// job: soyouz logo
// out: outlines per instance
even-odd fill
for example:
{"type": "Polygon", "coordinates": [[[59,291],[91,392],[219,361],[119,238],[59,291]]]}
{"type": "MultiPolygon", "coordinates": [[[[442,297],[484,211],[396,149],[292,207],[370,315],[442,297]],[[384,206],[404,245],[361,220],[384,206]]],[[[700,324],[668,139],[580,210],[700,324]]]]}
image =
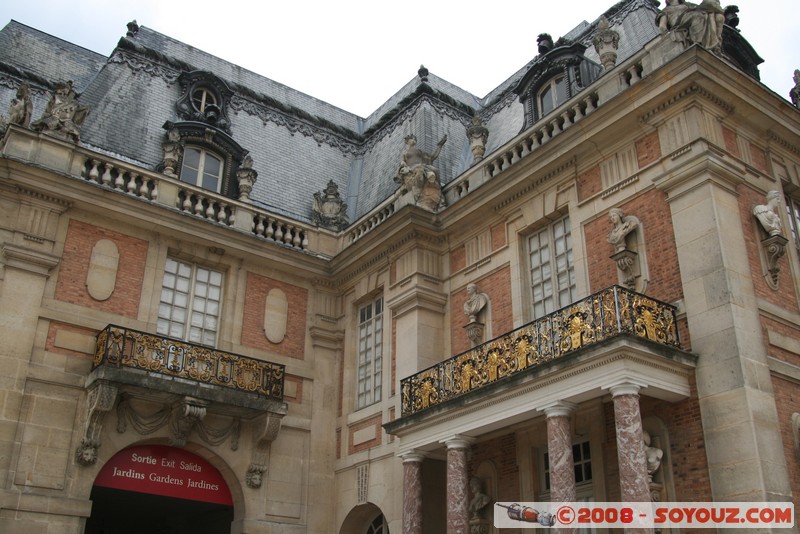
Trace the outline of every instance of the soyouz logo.
{"type": "Polygon", "coordinates": [[[794,507],[793,503],[751,502],[659,502],[654,503],[640,502],[623,503],[617,502],[570,502],[562,503],[540,502],[497,502],[494,507],[494,527],[499,528],[533,528],[565,526],[599,528],[738,528],[746,529],[763,528],[792,528],[794,524],[794,507]]]}

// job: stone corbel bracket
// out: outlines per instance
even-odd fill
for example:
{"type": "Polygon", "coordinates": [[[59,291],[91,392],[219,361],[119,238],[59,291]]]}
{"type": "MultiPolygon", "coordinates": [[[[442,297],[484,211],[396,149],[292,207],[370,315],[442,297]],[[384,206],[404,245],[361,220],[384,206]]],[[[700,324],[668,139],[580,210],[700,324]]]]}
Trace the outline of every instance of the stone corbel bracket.
{"type": "Polygon", "coordinates": [[[260,488],[262,484],[264,474],[267,470],[269,451],[272,443],[278,435],[281,425],[283,414],[278,414],[269,412],[258,417],[252,422],[253,444],[253,451],[250,465],[248,467],[245,478],[247,485],[252,488],[260,488]]]}
{"type": "Polygon", "coordinates": [[[170,423],[172,434],[170,441],[171,446],[184,447],[189,435],[195,427],[201,424],[206,415],[209,402],[191,397],[184,397],[180,402],[175,405],[170,423]]]}
{"type": "Polygon", "coordinates": [[[786,252],[786,245],[789,240],[781,235],[773,235],[761,241],[761,245],[765,255],[766,264],[764,276],[767,283],[770,288],[777,291],[779,288],[779,275],[780,271],[779,262],[786,252]]]}
{"type": "Polygon", "coordinates": [[[88,466],[95,464],[97,460],[97,449],[101,446],[100,438],[102,433],[104,416],[114,407],[118,393],[118,387],[101,381],[94,383],[88,391],[87,408],[87,418],[83,437],[75,453],[76,462],[81,465],[88,466]]]}

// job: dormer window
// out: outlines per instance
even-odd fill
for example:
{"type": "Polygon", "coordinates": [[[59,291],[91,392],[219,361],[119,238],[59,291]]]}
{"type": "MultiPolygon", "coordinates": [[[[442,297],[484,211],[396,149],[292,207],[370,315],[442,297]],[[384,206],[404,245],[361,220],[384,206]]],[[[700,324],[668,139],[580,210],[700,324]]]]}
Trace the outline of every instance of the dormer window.
{"type": "Polygon", "coordinates": [[[223,160],[214,154],[202,148],[187,146],[184,151],[180,176],[180,180],[215,192],[220,192],[220,188],[222,181],[224,165],[223,160]]]}
{"type": "Polygon", "coordinates": [[[216,97],[213,92],[204,87],[196,87],[193,92],[191,98],[192,105],[195,111],[205,114],[207,105],[211,105],[218,106],[216,97]]]}
{"type": "Polygon", "coordinates": [[[584,57],[586,46],[580,43],[572,43],[561,39],[553,46],[547,45],[540,49],[540,55],[538,56],[513,90],[518,95],[524,107],[525,119],[522,129],[527,129],[547,116],[598,78],[602,71],[602,66],[584,57]]]}
{"type": "Polygon", "coordinates": [[[185,120],[205,123],[230,134],[230,121],[227,116],[227,109],[229,101],[233,93],[226,83],[221,79],[209,72],[201,71],[183,72],[178,78],[182,91],[181,97],[176,103],[176,109],[179,117],[185,120]]]}
{"type": "Polygon", "coordinates": [[[548,82],[541,90],[539,94],[540,117],[548,114],[568,99],[568,95],[566,77],[562,75],[555,78],[548,82]]]}

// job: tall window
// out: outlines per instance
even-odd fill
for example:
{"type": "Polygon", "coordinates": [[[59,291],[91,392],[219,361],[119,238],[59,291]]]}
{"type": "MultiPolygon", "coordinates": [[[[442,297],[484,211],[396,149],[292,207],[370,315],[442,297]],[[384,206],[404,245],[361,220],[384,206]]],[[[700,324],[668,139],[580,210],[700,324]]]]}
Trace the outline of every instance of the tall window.
{"type": "Polygon", "coordinates": [[[186,147],[184,151],[180,180],[212,191],[219,192],[223,170],[223,161],[218,157],[212,153],[200,148],[194,147],[186,147]]]}
{"type": "Polygon", "coordinates": [[[215,346],[218,329],[222,288],[222,273],[191,264],[168,258],[166,264],[158,315],[157,330],[159,334],[176,338],[186,341],[211,346],[215,346]]]}
{"type": "Polygon", "coordinates": [[[530,281],[532,293],[532,307],[534,319],[541,317],[571,303],[574,299],[575,287],[575,278],[569,216],[567,216],[536,233],[528,238],[530,281]]]}
{"type": "Polygon", "coordinates": [[[357,408],[362,408],[380,401],[381,397],[382,371],[382,348],[383,338],[382,325],[383,299],[380,297],[372,302],[359,308],[358,349],[358,367],[357,408]]]}
{"type": "Polygon", "coordinates": [[[540,115],[539,119],[554,110],[557,106],[566,101],[568,96],[567,91],[566,76],[560,76],[550,81],[539,93],[540,115]]]}
{"type": "MultiPolygon", "coordinates": [[[[573,444],[572,448],[573,455],[575,482],[577,487],[583,484],[588,484],[592,482],[592,464],[590,442],[585,440],[585,442],[573,444]]],[[[551,488],[550,481],[550,474],[549,453],[544,452],[543,457],[544,491],[549,492],[551,488]]]]}

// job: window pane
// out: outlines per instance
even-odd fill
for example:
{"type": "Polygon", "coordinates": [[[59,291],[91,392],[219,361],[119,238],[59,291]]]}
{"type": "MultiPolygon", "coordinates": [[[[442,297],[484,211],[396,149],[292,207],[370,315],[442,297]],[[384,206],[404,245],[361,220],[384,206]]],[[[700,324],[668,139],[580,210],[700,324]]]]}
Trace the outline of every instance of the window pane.
{"type": "Polygon", "coordinates": [[[541,112],[540,118],[550,112],[554,109],[553,101],[552,90],[551,86],[547,86],[540,94],[540,98],[541,112]]]}

